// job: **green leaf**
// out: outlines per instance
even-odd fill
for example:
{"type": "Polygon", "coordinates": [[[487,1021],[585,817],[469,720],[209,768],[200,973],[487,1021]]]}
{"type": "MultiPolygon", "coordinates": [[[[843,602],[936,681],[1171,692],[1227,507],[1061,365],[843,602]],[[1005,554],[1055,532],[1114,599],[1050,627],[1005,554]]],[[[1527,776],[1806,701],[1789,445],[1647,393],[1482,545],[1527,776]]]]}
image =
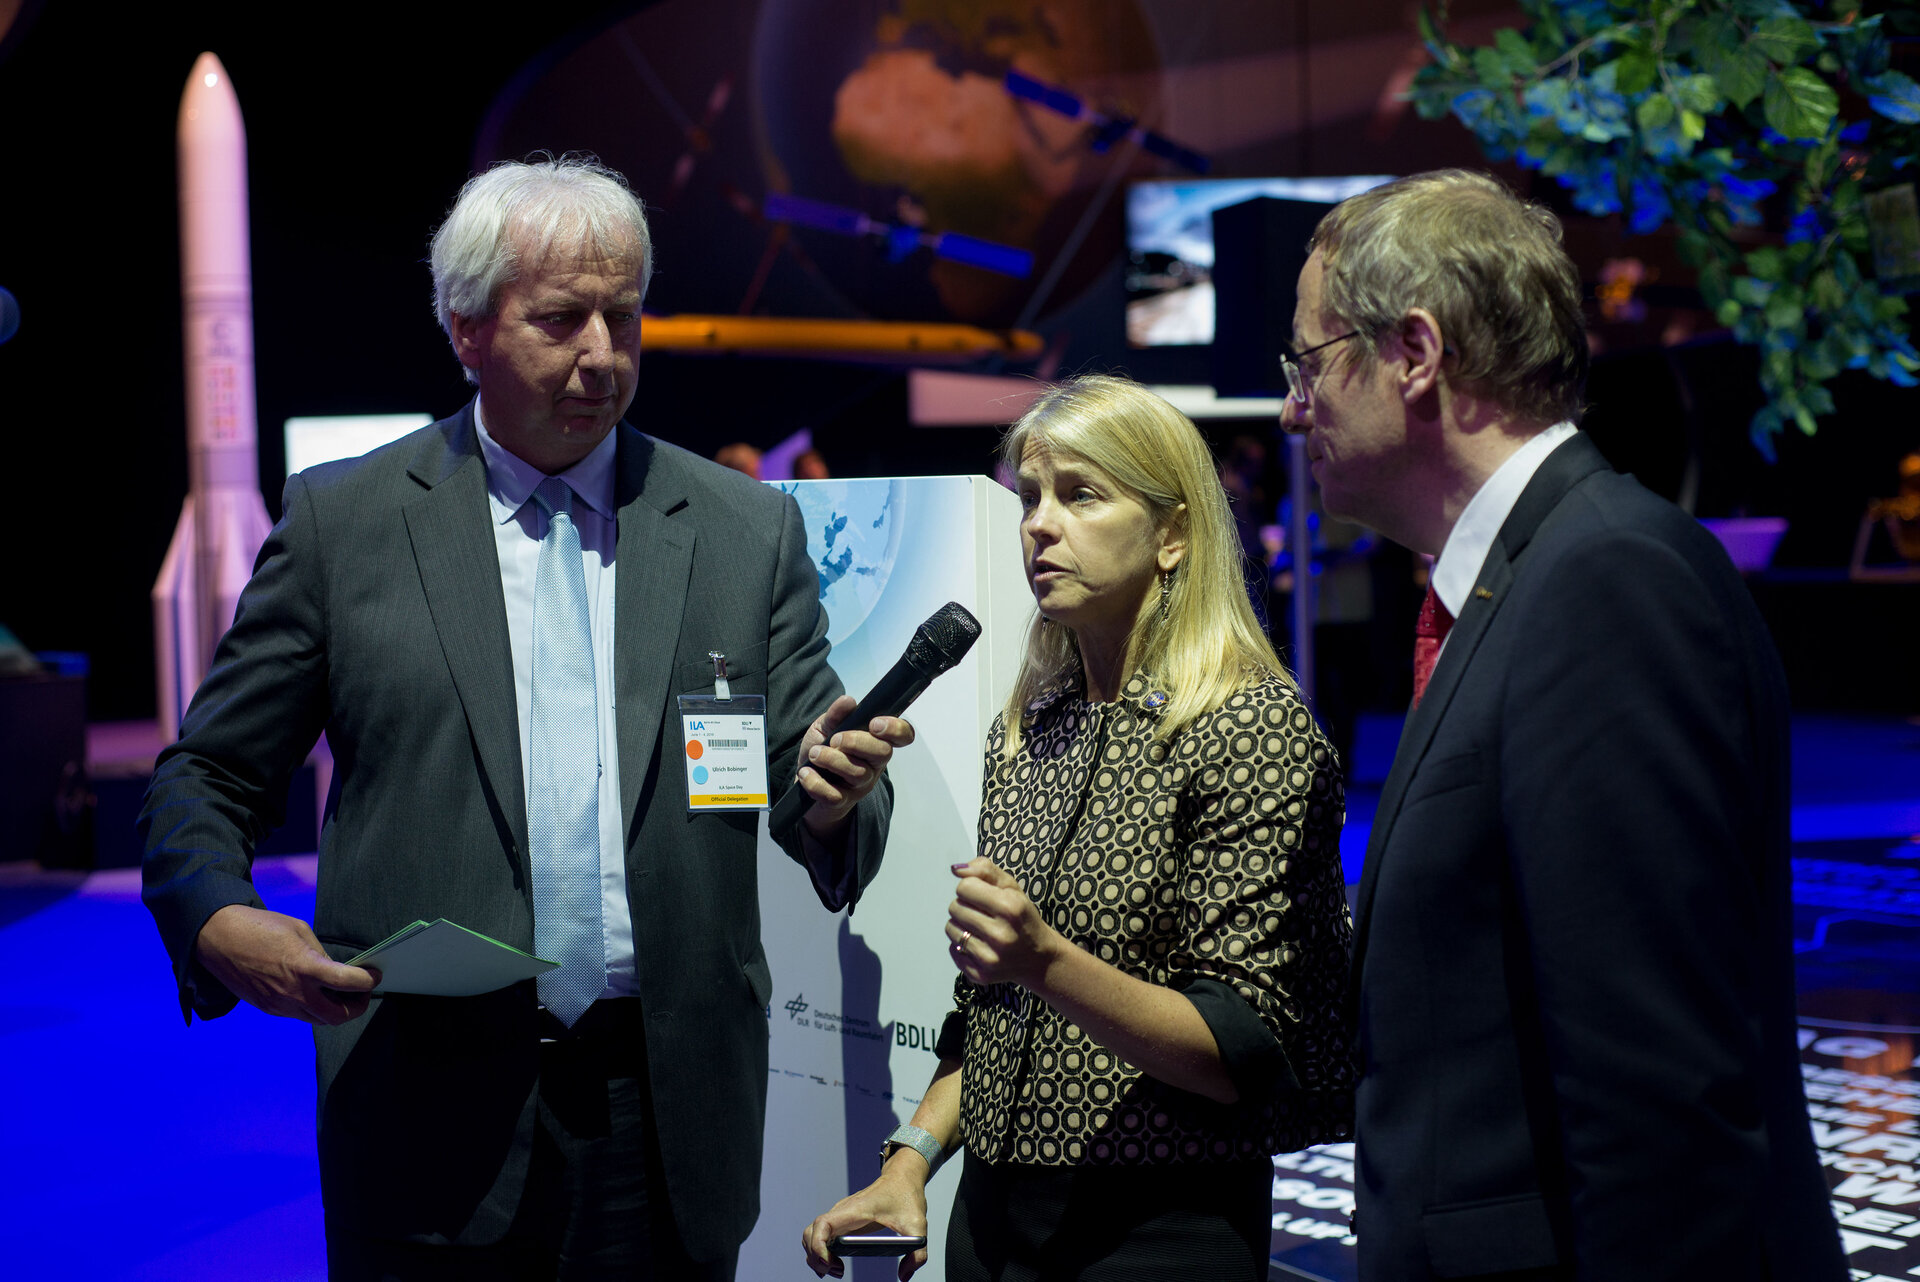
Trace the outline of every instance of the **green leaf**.
{"type": "MultiPolygon", "coordinates": [[[[1851,344],[1839,333],[1829,332],[1821,341],[1807,349],[1803,358],[1803,365],[1810,379],[1821,381],[1837,376],[1846,365],[1851,356],[1851,344]]],[[[1809,401],[1815,399],[1809,394],[1809,401]]],[[[1824,413],[1830,410],[1819,410],[1824,413]]]]}
{"type": "MultiPolygon", "coordinates": [[[[1828,415],[1836,411],[1831,391],[1824,386],[1816,385],[1806,388],[1802,393],[1802,402],[1814,415],[1828,415]]],[[[1820,382],[1825,383],[1823,378],[1820,382]]]]}
{"type": "Polygon", "coordinates": [[[1562,48],[1569,43],[1558,17],[1557,11],[1552,4],[1540,6],[1532,12],[1538,26],[1537,37],[1547,43],[1542,47],[1555,48],[1562,48]]]}
{"type": "Polygon", "coordinates": [[[1719,106],[1722,94],[1712,76],[1696,74],[1674,78],[1672,82],[1676,105],[1683,109],[1709,115],[1719,106]]]}
{"type": "Polygon", "coordinates": [[[1732,298],[1727,298],[1719,304],[1716,310],[1716,319],[1722,326],[1733,327],[1741,318],[1742,309],[1739,300],[1732,298]]]}
{"type": "Polygon", "coordinates": [[[1778,331],[1789,331],[1804,325],[1805,318],[1799,291],[1791,288],[1778,290],[1767,303],[1764,314],[1766,322],[1771,329],[1778,331]]]}
{"type": "Polygon", "coordinates": [[[1836,221],[1843,221],[1861,207],[1863,199],[1861,185],[1856,181],[1842,181],[1833,189],[1831,209],[1836,221]]]}
{"type": "Polygon", "coordinates": [[[1495,33],[1495,47],[1506,66],[1512,74],[1524,77],[1534,74],[1538,70],[1539,60],[1525,37],[1518,31],[1511,28],[1503,28],[1495,33]]]}
{"type": "Polygon", "coordinates": [[[1679,227],[1676,239],[1676,250],[1683,262],[1696,268],[1703,268],[1712,257],[1712,244],[1703,232],[1683,224],[1679,227]]]}
{"type": "Polygon", "coordinates": [[[1819,381],[1837,376],[1843,367],[1841,362],[1835,360],[1833,352],[1823,342],[1808,347],[1802,351],[1800,363],[1803,371],[1809,380],[1819,381]]]}
{"type": "Polygon", "coordinates": [[[1498,51],[1491,47],[1480,47],[1473,51],[1473,63],[1475,75],[1488,87],[1497,91],[1511,84],[1511,74],[1498,51]]]}
{"type": "Polygon", "coordinates": [[[1447,62],[1447,43],[1435,25],[1431,11],[1427,5],[1422,4],[1416,15],[1418,29],[1423,43],[1436,62],[1447,62]]]}
{"type": "Polygon", "coordinates": [[[1764,55],[1749,44],[1740,42],[1736,34],[1728,43],[1710,44],[1703,47],[1700,54],[1700,65],[1714,80],[1728,101],[1743,109],[1762,93],[1770,66],[1764,55]]]}
{"type": "Polygon", "coordinates": [[[1824,136],[1838,112],[1838,98],[1834,89],[1812,71],[1797,66],[1768,76],[1763,95],[1763,111],[1767,125],[1788,139],[1816,139],[1824,136]]]}
{"type": "Polygon", "coordinates": [[[1803,166],[1804,177],[1809,192],[1818,192],[1826,187],[1830,174],[1838,156],[1838,137],[1833,135],[1823,135],[1821,144],[1809,150],[1803,166]]]}
{"type": "Polygon", "coordinates": [[[1705,136],[1705,118],[1698,112],[1689,109],[1681,111],[1681,133],[1684,138],[1697,142],[1705,136]]]}
{"type": "Polygon", "coordinates": [[[1746,268],[1753,277],[1766,281],[1779,281],[1785,276],[1786,262],[1780,249],[1773,246],[1764,246],[1746,255],[1746,268]]]}
{"type": "Polygon", "coordinates": [[[1661,95],[1653,95],[1642,100],[1635,109],[1635,119],[1643,130],[1651,132],[1660,130],[1673,122],[1676,112],[1671,99],[1661,95]]]}
{"type": "Polygon", "coordinates": [[[1774,64],[1789,68],[1820,48],[1821,40],[1810,23],[1798,16],[1780,15],[1765,19],[1757,25],[1751,38],[1751,44],[1774,64]]]}
{"type": "MultiPolygon", "coordinates": [[[[1763,386],[1768,385],[1774,388],[1790,388],[1795,373],[1792,352],[1782,348],[1764,351],[1761,367],[1763,386]]],[[[1787,396],[1783,394],[1775,399],[1785,400],[1787,396]]]]}
{"type": "Polygon", "coordinates": [[[1542,164],[1541,172],[1548,176],[1555,176],[1577,170],[1585,161],[1585,149],[1563,144],[1549,147],[1542,164]]]}
{"type": "Polygon", "coordinates": [[[1666,57],[1678,60],[1698,60],[1705,48],[1710,46],[1711,40],[1707,39],[1709,22],[1730,21],[1717,14],[1707,18],[1695,12],[1683,15],[1669,32],[1662,51],[1666,57]]]}
{"type": "Polygon", "coordinates": [[[1812,304],[1816,310],[1824,312],[1838,310],[1846,304],[1846,294],[1833,270],[1829,268],[1818,272],[1808,286],[1812,304]]]}
{"type": "Polygon", "coordinates": [[[1810,437],[1817,434],[1817,424],[1813,414],[1803,405],[1795,409],[1793,416],[1795,422],[1803,434],[1810,437]]]}
{"type": "Polygon", "coordinates": [[[1699,275],[1699,285],[1704,301],[1718,314],[1725,302],[1730,300],[1730,279],[1722,263],[1712,262],[1701,268],[1699,275]]]}
{"type": "Polygon", "coordinates": [[[1632,49],[1612,63],[1615,90],[1622,95],[1632,97],[1646,91],[1654,85],[1657,75],[1657,63],[1651,53],[1640,49],[1632,49]]]}

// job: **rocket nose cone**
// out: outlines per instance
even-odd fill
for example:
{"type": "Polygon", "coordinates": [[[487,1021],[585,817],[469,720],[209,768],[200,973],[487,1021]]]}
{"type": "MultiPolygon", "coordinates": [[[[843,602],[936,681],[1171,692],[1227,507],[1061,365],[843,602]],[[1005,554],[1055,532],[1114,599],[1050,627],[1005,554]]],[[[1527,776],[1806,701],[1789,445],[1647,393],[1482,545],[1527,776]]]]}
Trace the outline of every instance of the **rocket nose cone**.
{"type": "Polygon", "coordinates": [[[199,56],[189,74],[188,89],[195,87],[214,88],[226,81],[227,77],[224,67],[217,56],[211,51],[206,51],[199,56]]]}
{"type": "Polygon", "coordinates": [[[189,135],[202,141],[227,143],[244,138],[244,130],[238,99],[224,66],[216,55],[210,51],[201,53],[194,64],[183,91],[178,120],[179,134],[184,141],[189,135]]]}

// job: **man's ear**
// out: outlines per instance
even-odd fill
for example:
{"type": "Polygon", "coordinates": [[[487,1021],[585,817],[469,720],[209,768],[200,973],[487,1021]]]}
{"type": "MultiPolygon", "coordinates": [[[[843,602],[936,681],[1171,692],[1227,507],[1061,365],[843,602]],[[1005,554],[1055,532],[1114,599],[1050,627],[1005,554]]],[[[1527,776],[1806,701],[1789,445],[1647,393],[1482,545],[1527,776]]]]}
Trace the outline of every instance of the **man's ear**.
{"type": "Polygon", "coordinates": [[[1157,557],[1158,568],[1163,573],[1173,570],[1183,561],[1187,541],[1188,512],[1187,505],[1181,503],[1175,509],[1161,533],[1160,548],[1157,557]]]}
{"type": "Polygon", "coordinates": [[[1430,394],[1438,387],[1445,346],[1439,323],[1427,309],[1413,308],[1403,317],[1395,331],[1400,347],[1399,374],[1403,399],[1410,404],[1430,394]]]}
{"type": "Polygon", "coordinates": [[[478,373],[482,365],[487,336],[495,318],[473,319],[455,312],[450,314],[450,327],[452,342],[457,356],[463,366],[478,373]]]}

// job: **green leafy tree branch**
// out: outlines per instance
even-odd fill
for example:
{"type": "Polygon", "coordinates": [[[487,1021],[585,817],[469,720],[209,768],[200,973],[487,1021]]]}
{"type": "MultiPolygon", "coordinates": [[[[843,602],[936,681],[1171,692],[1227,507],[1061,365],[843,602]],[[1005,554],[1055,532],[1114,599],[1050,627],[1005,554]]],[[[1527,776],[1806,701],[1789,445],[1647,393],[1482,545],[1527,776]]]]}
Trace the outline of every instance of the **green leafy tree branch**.
{"type": "Polygon", "coordinates": [[[1752,440],[1771,459],[1775,438],[1789,422],[1808,435],[1834,406],[1829,384],[1844,368],[1864,368],[1878,378],[1912,387],[1920,370],[1902,294],[1915,280],[1875,278],[1868,195],[1913,183],[1920,168],[1920,84],[1891,65],[1890,34],[1920,33],[1920,15],[1907,6],[1872,14],[1857,0],[1519,0],[1528,25],[1498,31],[1491,46],[1464,47],[1447,36],[1447,5],[1420,12],[1421,32],[1432,60],[1415,78],[1410,97],[1423,117],[1455,116],[1475,134],[1486,154],[1556,178],[1585,213],[1622,215],[1635,234],[1675,224],[1680,254],[1698,272],[1701,294],[1718,321],[1761,352],[1760,381],[1767,401],[1751,421],[1752,440]],[[1784,235],[1766,235],[1764,213],[1784,209],[1784,235]]]}

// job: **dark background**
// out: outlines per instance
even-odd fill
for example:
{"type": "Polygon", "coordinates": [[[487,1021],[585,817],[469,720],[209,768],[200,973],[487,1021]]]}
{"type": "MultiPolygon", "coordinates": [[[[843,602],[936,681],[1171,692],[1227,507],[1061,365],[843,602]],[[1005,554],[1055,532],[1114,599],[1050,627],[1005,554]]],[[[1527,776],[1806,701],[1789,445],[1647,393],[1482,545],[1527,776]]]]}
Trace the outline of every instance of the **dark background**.
{"type": "MultiPolygon", "coordinates": [[[[33,649],[89,652],[91,717],[100,721],[153,715],[150,591],[186,491],[175,178],[176,112],[187,72],[201,50],[215,50],[233,78],[248,129],[261,490],[278,515],[282,421],[290,415],[457,409],[468,393],[431,313],[426,240],[468,174],[489,114],[556,59],[647,4],[518,5],[511,30],[480,26],[476,10],[399,4],[277,8],[229,3],[117,8],[27,2],[0,43],[0,129],[7,159],[0,191],[0,282],[20,300],[22,328],[0,351],[0,422],[12,443],[13,520],[0,562],[0,620],[33,649]]],[[[1786,569],[1844,566],[1865,499],[1894,491],[1894,460],[1920,445],[1920,397],[1855,376],[1839,384],[1839,411],[1811,441],[1791,434],[1771,467],[1746,442],[1746,422],[1759,402],[1752,353],[1710,338],[1667,349],[1624,335],[1599,359],[1587,426],[1613,459],[1666,494],[1676,493],[1692,444],[1701,461],[1698,512],[1780,514],[1794,521],[1777,563],[1786,569]]],[[[737,438],[765,446],[807,426],[840,475],[965,473],[988,468],[993,430],[907,428],[905,378],[894,368],[647,354],[633,415],[636,425],[704,453],[737,438]]],[[[1350,49],[1410,24],[1409,10],[1378,0],[1328,7],[1249,1],[1220,4],[1209,19],[1295,50],[1291,124],[1240,150],[1216,156],[1215,175],[1398,172],[1478,160],[1471,139],[1457,125],[1352,108],[1350,49]]],[[[1118,261],[1111,271],[1039,322],[1062,372],[1114,367],[1153,377],[1152,359],[1123,348],[1118,261]]],[[[1614,224],[1574,219],[1569,239],[1590,280],[1609,253],[1672,257],[1659,239],[1628,241],[1614,224]]],[[[699,276],[699,222],[669,210],[657,223],[664,282],[699,276]]],[[[1897,648],[1899,595],[1850,595],[1832,618],[1897,648]]],[[[1832,692],[1833,645],[1823,643],[1795,687],[1817,701],[1872,705],[1886,682],[1832,692]]],[[[1517,19],[1494,4],[1455,4],[1461,19],[1517,19]]],[[[1098,234],[1118,243],[1118,201],[1100,212],[1098,234]]],[[[700,0],[660,0],[684,8],[698,29],[700,0]]],[[[1208,427],[1218,440],[1245,424],[1208,427]]]]}

